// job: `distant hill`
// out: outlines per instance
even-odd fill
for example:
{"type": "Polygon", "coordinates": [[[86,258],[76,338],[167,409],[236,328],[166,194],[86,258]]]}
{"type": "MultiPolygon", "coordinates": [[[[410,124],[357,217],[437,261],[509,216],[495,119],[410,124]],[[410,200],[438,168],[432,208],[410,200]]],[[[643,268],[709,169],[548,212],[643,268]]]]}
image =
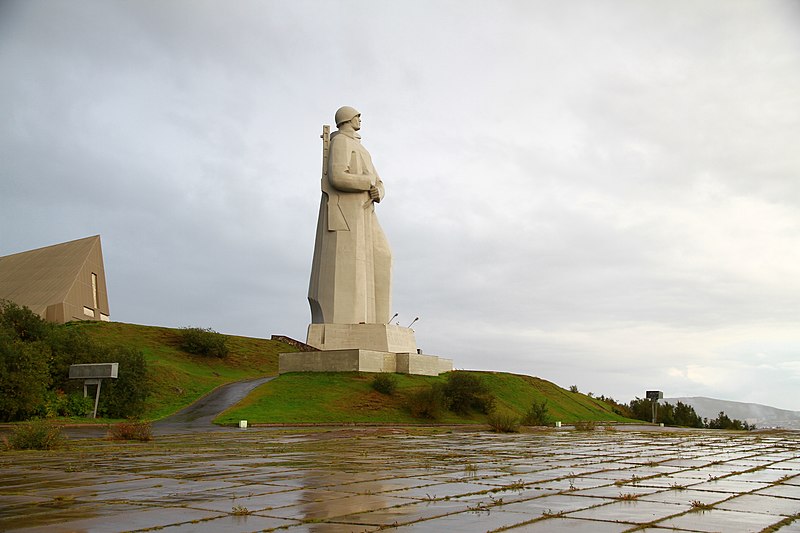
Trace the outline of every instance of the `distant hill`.
{"type": "Polygon", "coordinates": [[[720,412],[724,412],[729,418],[742,420],[755,425],[759,428],[777,428],[800,429],[800,412],[781,409],[759,404],[729,401],[703,397],[676,397],[672,398],[664,398],[664,401],[674,405],[679,401],[692,407],[701,418],[715,419],[720,412]]]}

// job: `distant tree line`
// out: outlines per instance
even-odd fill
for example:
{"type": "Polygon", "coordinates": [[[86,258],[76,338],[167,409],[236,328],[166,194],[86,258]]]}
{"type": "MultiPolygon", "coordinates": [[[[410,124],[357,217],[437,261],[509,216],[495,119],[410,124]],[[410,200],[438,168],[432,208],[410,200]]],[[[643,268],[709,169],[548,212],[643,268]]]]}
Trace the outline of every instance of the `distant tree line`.
{"type": "Polygon", "coordinates": [[[147,364],[142,353],[129,347],[104,345],[93,341],[80,328],[69,325],[58,325],[47,322],[26,307],[21,307],[10,301],[0,300],[0,422],[60,416],[87,416],[93,406],[93,399],[83,398],[83,380],[68,380],[69,365],[84,363],[119,362],[118,379],[103,380],[98,415],[111,418],[124,418],[140,415],[149,392],[147,364]]]}
{"type": "MultiPolygon", "coordinates": [[[[656,417],[656,423],[662,423],[666,426],[673,426],[714,429],[743,430],[755,430],[756,426],[740,420],[729,418],[724,412],[720,412],[716,419],[701,418],[695,411],[693,407],[678,400],[676,405],[666,402],[659,402],[656,417]]],[[[652,418],[652,402],[648,399],[635,398],[628,404],[619,403],[612,398],[600,395],[597,399],[604,402],[610,406],[613,412],[626,417],[651,422],[652,418]]]]}

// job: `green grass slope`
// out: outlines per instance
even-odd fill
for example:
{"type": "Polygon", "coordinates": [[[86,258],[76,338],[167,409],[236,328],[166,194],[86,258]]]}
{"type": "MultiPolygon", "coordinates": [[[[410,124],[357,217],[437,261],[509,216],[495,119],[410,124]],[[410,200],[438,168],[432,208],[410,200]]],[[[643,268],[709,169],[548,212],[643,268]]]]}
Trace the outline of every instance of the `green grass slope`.
{"type": "MultiPolygon", "coordinates": [[[[147,360],[153,389],[142,418],[154,420],[165,417],[187,406],[220,385],[240,380],[277,375],[279,353],[297,351],[294,347],[277,341],[226,335],[230,354],[224,359],[210,358],[187,354],[179,348],[180,329],[111,322],[87,322],[71,323],[98,342],[131,347],[141,351],[147,360]]],[[[253,391],[248,397],[216,418],[217,423],[234,424],[243,419],[253,423],[425,423],[430,421],[413,417],[406,407],[406,397],[434,382],[447,380],[445,376],[432,377],[395,374],[398,386],[394,396],[382,395],[371,388],[372,373],[293,373],[283,375],[253,391]]],[[[628,421],[603,402],[579,393],[572,393],[550,382],[531,376],[490,372],[476,372],[495,396],[497,409],[522,416],[535,401],[547,400],[549,417],[566,423],[582,420],[607,421],[628,421]]],[[[471,413],[464,417],[445,411],[437,422],[447,424],[464,424],[485,423],[486,415],[471,413]]]]}
{"type": "MultiPolygon", "coordinates": [[[[246,398],[220,415],[214,422],[222,424],[236,424],[240,419],[253,423],[423,423],[432,421],[413,417],[405,406],[407,397],[414,392],[435,382],[446,380],[446,376],[431,377],[396,374],[398,390],[390,397],[374,391],[371,386],[372,375],[361,373],[291,373],[282,375],[256,389],[246,398]]],[[[530,376],[490,372],[473,372],[479,376],[495,396],[497,410],[512,412],[520,417],[526,413],[534,401],[546,400],[550,417],[566,423],[585,420],[600,421],[631,421],[612,411],[608,404],[579,393],[572,393],[550,382],[530,376]]],[[[451,412],[446,412],[435,422],[449,424],[486,423],[486,415],[475,412],[463,417],[451,412]]]]}
{"type": "Polygon", "coordinates": [[[224,359],[204,357],[189,354],[178,349],[180,329],[138,325],[115,322],[85,322],[73,323],[72,327],[79,327],[96,341],[108,344],[129,346],[141,351],[147,360],[153,387],[143,418],[150,419],[162,418],[187,406],[215,388],[225,383],[277,374],[279,353],[297,351],[294,347],[277,341],[235,336],[226,336],[230,354],[224,359]]]}

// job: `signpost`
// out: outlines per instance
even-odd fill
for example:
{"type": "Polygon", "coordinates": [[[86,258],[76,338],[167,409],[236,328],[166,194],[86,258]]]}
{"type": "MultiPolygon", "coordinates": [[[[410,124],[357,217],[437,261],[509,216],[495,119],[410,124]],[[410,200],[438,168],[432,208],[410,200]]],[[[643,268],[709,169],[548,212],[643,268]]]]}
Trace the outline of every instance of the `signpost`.
{"type": "Polygon", "coordinates": [[[656,391],[652,390],[650,391],[646,391],[646,397],[651,400],[652,404],[652,423],[656,424],[657,416],[657,410],[658,400],[663,399],[663,391],[656,391]]]}
{"type": "Polygon", "coordinates": [[[96,418],[102,379],[116,379],[118,376],[118,363],[95,363],[93,364],[79,364],[71,365],[69,369],[69,379],[84,379],[84,397],[88,397],[87,385],[96,385],[94,408],[92,418],[96,418]]]}

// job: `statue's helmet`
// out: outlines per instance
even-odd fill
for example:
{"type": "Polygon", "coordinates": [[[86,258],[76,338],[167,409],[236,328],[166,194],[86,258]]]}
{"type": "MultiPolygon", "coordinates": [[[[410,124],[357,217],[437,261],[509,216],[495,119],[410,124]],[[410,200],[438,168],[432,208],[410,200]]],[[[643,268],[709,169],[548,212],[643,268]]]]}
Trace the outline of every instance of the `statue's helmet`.
{"type": "Polygon", "coordinates": [[[343,106],[336,111],[335,118],[335,122],[337,127],[351,120],[355,117],[360,115],[360,112],[354,108],[349,106],[343,106]]]}

